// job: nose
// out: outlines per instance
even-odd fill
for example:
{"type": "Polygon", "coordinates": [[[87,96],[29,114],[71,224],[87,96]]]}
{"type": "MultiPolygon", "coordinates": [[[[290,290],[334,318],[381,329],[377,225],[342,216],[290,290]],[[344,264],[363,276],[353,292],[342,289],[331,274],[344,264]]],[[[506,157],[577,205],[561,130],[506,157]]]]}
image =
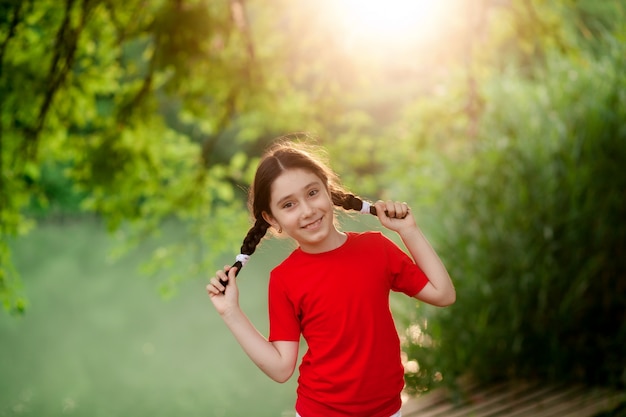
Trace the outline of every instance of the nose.
{"type": "Polygon", "coordinates": [[[314,214],[314,209],[311,204],[305,201],[306,202],[301,203],[302,213],[302,217],[306,218],[314,214]]]}

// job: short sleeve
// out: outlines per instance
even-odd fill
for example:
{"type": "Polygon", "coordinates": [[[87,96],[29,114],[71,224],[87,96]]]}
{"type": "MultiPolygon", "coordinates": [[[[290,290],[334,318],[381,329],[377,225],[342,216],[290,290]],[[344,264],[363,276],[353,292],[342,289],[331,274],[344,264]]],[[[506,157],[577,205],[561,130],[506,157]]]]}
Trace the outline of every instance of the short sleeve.
{"type": "Polygon", "coordinates": [[[268,295],[269,318],[270,332],[269,341],[299,341],[301,332],[300,323],[296,309],[293,303],[289,298],[283,282],[280,277],[272,273],[270,279],[268,295]]]}
{"type": "Polygon", "coordinates": [[[400,249],[395,243],[385,236],[381,235],[387,256],[389,264],[391,284],[391,290],[404,293],[412,298],[423,289],[429,281],[426,275],[407,253],[400,249]]]}

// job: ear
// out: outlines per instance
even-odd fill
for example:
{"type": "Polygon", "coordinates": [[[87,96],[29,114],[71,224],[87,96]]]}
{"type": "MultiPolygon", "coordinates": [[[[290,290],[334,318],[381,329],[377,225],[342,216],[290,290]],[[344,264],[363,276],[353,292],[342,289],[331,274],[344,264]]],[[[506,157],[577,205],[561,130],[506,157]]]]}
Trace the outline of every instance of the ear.
{"type": "Polygon", "coordinates": [[[281,227],[271,214],[266,212],[267,211],[263,211],[262,214],[263,219],[273,227],[276,229],[278,229],[281,227]]]}

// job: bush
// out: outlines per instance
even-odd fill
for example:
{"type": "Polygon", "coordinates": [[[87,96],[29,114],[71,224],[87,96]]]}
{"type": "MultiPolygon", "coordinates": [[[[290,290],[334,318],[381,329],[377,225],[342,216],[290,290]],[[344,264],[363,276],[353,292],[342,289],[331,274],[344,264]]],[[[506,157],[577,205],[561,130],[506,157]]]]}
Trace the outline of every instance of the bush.
{"type": "Polygon", "coordinates": [[[437,342],[429,347],[407,338],[408,357],[423,364],[419,374],[406,376],[414,389],[431,386],[438,370],[450,381],[463,374],[471,374],[481,380],[521,377],[539,377],[555,381],[575,381],[616,385],[626,383],[626,237],[626,78],[623,46],[603,60],[574,61],[553,59],[542,80],[529,82],[513,74],[506,74],[484,90],[487,106],[482,123],[484,136],[470,146],[464,157],[449,163],[447,184],[438,200],[438,216],[443,225],[438,248],[457,287],[457,304],[428,318],[427,330],[437,342]]]}

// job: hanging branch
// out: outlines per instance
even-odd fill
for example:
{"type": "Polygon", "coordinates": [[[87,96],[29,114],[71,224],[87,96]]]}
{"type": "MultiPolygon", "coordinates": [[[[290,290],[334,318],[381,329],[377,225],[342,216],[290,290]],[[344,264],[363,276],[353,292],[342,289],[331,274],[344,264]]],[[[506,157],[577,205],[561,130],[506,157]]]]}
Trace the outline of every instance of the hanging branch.
{"type": "Polygon", "coordinates": [[[141,87],[133,97],[121,106],[117,114],[117,120],[119,125],[126,125],[136,110],[141,104],[143,100],[147,97],[152,90],[155,67],[155,55],[153,54],[149,62],[148,72],[142,83],[141,87]]]}
{"type": "MultiPolygon", "coordinates": [[[[8,32],[5,38],[0,45],[0,80],[2,80],[4,67],[4,57],[9,43],[16,33],[16,29],[21,20],[22,2],[18,2],[16,7],[13,10],[8,32]]],[[[4,182],[5,174],[4,176],[3,153],[4,153],[2,135],[3,137],[4,127],[2,123],[3,118],[0,117],[0,205],[6,208],[6,200],[4,182]]],[[[0,95],[0,116],[3,114],[3,106],[4,102],[3,98],[4,94],[0,95]]]]}
{"type": "MultiPolygon", "coordinates": [[[[116,33],[116,41],[118,45],[122,45],[126,40],[130,32],[132,33],[132,25],[140,21],[140,16],[143,10],[142,4],[135,4],[129,17],[122,21],[118,16],[116,9],[116,7],[111,0],[102,0],[105,9],[108,11],[111,22],[115,29],[116,33]]],[[[125,6],[125,10],[130,9],[128,2],[125,6]]]]}
{"type": "Polygon", "coordinates": [[[74,64],[79,39],[88,19],[89,14],[92,8],[91,0],[83,0],[81,18],[76,28],[72,27],[71,18],[71,12],[76,0],[66,0],[63,21],[57,32],[53,49],[53,54],[48,74],[43,84],[45,89],[43,96],[43,100],[34,125],[26,128],[24,134],[25,141],[22,149],[27,159],[35,159],[37,154],[38,140],[51,106],[56,95],[63,85],[72,69],[74,64]]]}
{"type": "Polygon", "coordinates": [[[5,38],[0,45],[0,80],[3,74],[4,60],[4,56],[6,52],[9,41],[15,36],[16,29],[21,20],[21,14],[23,2],[18,2],[15,8],[14,8],[10,23],[8,32],[5,38]]]}

